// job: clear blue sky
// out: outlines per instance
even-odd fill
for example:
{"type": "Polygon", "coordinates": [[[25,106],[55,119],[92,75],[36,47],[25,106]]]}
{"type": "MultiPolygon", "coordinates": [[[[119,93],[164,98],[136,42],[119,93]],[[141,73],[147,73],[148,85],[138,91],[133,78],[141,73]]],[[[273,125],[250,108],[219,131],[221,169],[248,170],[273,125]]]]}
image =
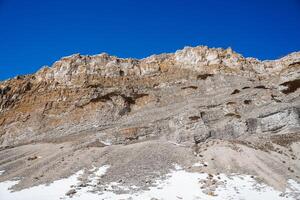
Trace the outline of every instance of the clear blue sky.
{"type": "Polygon", "coordinates": [[[187,0],[87,0],[0,0],[0,80],[20,74],[33,73],[44,65],[50,65],[61,57],[76,53],[87,54],[96,54],[105,52],[121,57],[131,57],[140,58],[164,52],[172,52],[187,45],[207,45],[211,47],[226,47],[230,46],[236,51],[246,56],[256,57],[260,59],[272,59],[280,57],[291,52],[300,50],[300,0],[187,0]]]}

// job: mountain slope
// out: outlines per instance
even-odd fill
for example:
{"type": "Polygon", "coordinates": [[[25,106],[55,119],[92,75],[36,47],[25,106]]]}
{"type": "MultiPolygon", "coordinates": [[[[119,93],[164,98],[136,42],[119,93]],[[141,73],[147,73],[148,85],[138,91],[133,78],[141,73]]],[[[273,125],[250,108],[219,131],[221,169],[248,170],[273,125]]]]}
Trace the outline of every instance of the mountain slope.
{"type": "MultiPolygon", "coordinates": [[[[94,190],[103,190],[99,185],[119,181],[126,186],[135,185],[141,188],[146,188],[152,185],[157,178],[166,175],[177,164],[189,171],[211,173],[236,173],[252,175],[279,190],[284,191],[289,178],[300,182],[300,142],[300,59],[300,52],[293,53],[275,61],[262,61],[252,58],[245,58],[230,49],[211,48],[199,46],[185,48],[174,53],[151,56],[140,60],[119,58],[105,54],[92,56],[72,55],[55,62],[52,67],[44,67],[35,74],[17,77],[0,83],[0,168],[6,172],[0,177],[0,181],[9,180],[15,177],[23,177],[19,183],[14,186],[16,190],[53,181],[71,175],[81,169],[88,169],[94,166],[110,165],[109,169],[94,190]],[[191,167],[196,163],[201,163],[200,167],[191,167]]],[[[82,180],[84,184],[88,183],[87,178],[82,180]]]]}

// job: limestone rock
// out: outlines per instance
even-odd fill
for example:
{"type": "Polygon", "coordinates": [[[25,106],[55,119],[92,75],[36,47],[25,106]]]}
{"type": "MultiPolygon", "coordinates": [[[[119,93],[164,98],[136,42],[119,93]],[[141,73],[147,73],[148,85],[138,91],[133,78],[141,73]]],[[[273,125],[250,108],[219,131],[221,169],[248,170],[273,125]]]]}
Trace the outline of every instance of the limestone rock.
{"type": "MultiPolygon", "coordinates": [[[[296,79],[299,74],[299,65],[300,53],[294,53],[274,61],[261,61],[251,58],[245,58],[236,53],[232,49],[210,48],[203,46],[187,47],[174,53],[151,56],[142,60],[117,58],[104,53],[92,56],[84,56],[77,54],[65,57],[54,63],[52,67],[44,67],[35,74],[17,77],[0,83],[0,140],[2,146],[30,142],[33,137],[35,141],[41,141],[47,138],[53,139],[88,129],[94,126],[103,126],[110,121],[131,119],[135,119],[139,112],[150,112],[143,108],[151,109],[157,106],[167,110],[167,105],[182,101],[186,98],[193,98],[200,94],[210,93],[214,91],[222,90],[220,99],[225,98],[226,93],[222,86],[226,87],[232,91],[242,89],[237,85],[243,81],[249,85],[253,85],[253,81],[262,82],[282,93],[289,91],[295,96],[298,92],[296,82],[288,82],[296,79]],[[234,75],[236,80],[228,78],[234,75]],[[183,88],[196,88],[190,90],[183,88]]],[[[219,123],[225,116],[229,117],[239,107],[219,105],[221,106],[204,111],[199,115],[206,128],[198,123],[188,124],[187,115],[182,120],[182,126],[176,122],[177,141],[198,141],[200,137],[199,132],[204,132],[205,138],[210,131],[219,135],[240,135],[244,131],[254,132],[253,122],[247,121],[248,129],[244,128],[246,121],[243,126],[238,125],[235,118],[230,124],[227,122],[219,123]],[[241,130],[236,127],[243,127],[241,130]],[[219,125],[215,125],[218,121],[219,125]]],[[[263,132],[270,131],[278,126],[283,126],[287,123],[297,124],[296,114],[288,114],[284,111],[272,117],[261,118],[261,128],[263,132]]],[[[155,114],[147,115],[141,114],[140,120],[147,125],[155,114]]],[[[239,116],[241,114],[235,114],[230,118],[239,116]]],[[[171,113],[176,111],[175,107],[171,113]]]]}
{"type": "MultiPolygon", "coordinates": [[[[101,166],[109,164],[111,167],[106,176],[101,177],[99,184],[91,187],[97,191],[106,184],[120,181],[128,186],[136,185],[142,188],[150,187],[156,177],[166,175],[176,162],[189,169],[197,161],[205,162],[200,170],[213,171],[223,173],[248,173],[263,177],[265,181],[279,187],[283,190],[284,180],[294,179],[300,181],[296,174],[300,174],[299,158],[300,126],[299,120],[300,98],[300,53],[296,52],[279,59],[271,61],[263,61],[253,58],[246,58],[230,49],[210,48],[203,46],[185,48],[174,53],[155,55],[142,59],[120,58],[105,53],[89,56],[77,54],[62,58],[50,67],[44,67],[34,74],[16,77],[0,83],[0,171],[5,168],[5,175],[0,177],[0,181],[5,181],[16,176],[23,177],[16,189],[24,188],[38,183],[49,183],[77,172],[81,169],[86,169],[80,180],[83,184],[92,184],[86,180],[93,172],[94,165],[101,166]]],[[[66,194],[71,196],[77,191],[71,190],[66,194]]]]}

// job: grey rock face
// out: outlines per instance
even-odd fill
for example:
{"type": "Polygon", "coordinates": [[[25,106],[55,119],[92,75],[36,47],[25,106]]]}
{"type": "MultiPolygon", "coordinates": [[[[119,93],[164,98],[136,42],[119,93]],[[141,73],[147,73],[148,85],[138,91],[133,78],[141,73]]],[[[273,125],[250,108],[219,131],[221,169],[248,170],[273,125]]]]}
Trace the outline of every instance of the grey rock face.
{"type": "Polygon", "coordinates": [[[246,131],[250,134],[256,133],[257,132],[258,124],[258,119],[254,118],[250,118],[246,120],[246,125],[247,129],[246,131]]]}
{"type": "Polygon", "coordinates": [[[299,129],[300,127],[300,121],[299,108],[293,107],[278,111],[277,112],[268,114],[264,116],[260,116],[260,121],[261,131],[264,132],[274,132],[279,131],[282,129],[299,129]]]}
{"type": "MultiPolygon", "coordinates": [[[[51,68],[44,68],[33,75],[20,77],[1,83],[0,92],[1,96],[0,103],[1,113],[0,124],[2,128],[0,132],[2,146],[31,142],[31,137],[38,141],[46,139],[53,139],[82,131],[87,131],[104,126],[116,131],[114,138],[127,138],[117,131],[127,128],[154,127],[164,136],[165,135],[177,142],[197,143],[210,137],[215,138],[236,138],[245,134],[253,134],[261,132],[272,132],[290,128],[297,129],[299,125],[299,116],[297,112],[299,91],[297,90],[299,74],[299,54],[295,53],[275,61],[260,61],[253,59],[245,58],[229,49],[210,49],[202,46],[194,48],[186,48],[173,54],[165,54],[151,57],[140,60],[130,59],[122,59],[104,54],[93,56],[82,56],[77,54],[57,61],[51,68]],[[269,110],[273,105],[276,111],[268,116],[265,110],[269,110]],[[286,95],[289,96],[295,106],[288,106],[286,95]],[[158,124],[159,120],[163,120],[163,124],[158,124]],[[281,109],[280,104],[287,105],[281,109]],[[117,126],[113,124],[122,124],[117,126]]],[[[137,131],[138,138],[144,138],[144,131],[137,131]]],[[[149,135],[158,135],[153,132],[149,135]]]]}

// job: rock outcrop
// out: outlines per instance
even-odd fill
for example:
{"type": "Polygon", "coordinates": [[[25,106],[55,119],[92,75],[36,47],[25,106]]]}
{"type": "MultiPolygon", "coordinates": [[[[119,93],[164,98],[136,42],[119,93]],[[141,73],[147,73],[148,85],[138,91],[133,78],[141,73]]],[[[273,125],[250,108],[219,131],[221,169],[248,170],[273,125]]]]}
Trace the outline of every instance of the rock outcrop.
{"type": "MultiPolygon", "coordinates": [[[[253,90],[263,90],[263,93],[278,93],[282,99],[289,92],[298,94],[297,89],[299,85],[299,71],[300,53],[294,53],[275,61],[261,61],[251,58],[245,58],[229,49],[211,49],[207,47],[200,46],[195,48],[187,47],[172,54],[155,55],[141,60],[133,59],[121,59],[104,53],[93,56],[82,56],[78,54],[63,58],[54,63],[52,67],[44,67],[35,74],[15,78],[1,83],[0,89],[1,93],[0,106],[1,146],[8,146],[52,139],[56,139],[82,131],[99,127],[107,126],[108,122],[112,123],[138,114],[138,110],[148,106],[155,108],[168,106],[166,102],[179,101],[190,96],[203,96],[217,90],[223,90],[220,95],[225,94],[222,98],[205,99],[220,102],[215,108],[208,109],[199,120],[195,120],[190,128],[183,128],[191,132],[186,135],[192,138],[195,133],[191,130],[202,129],[213,133],[204,135],[216,135],[216,130],[209,128],[213,122],[226,121],[222,127],[218,127],[218,135],[233,135],[237,136],[245,133],[247,129],[242,119],[247,116],[244,110],[240,115],[235,109],[244,109],[245,105],[234,104],[224,105],[226,90],[240,90],[244,87],[254,87],[242,93],[250,94],[253,90]],[[232,128],[228,121],[241,121],[232,128]],[[229,80],[234,76],[236,80],[229,80]],[[203,124],[197,126],[198,121],[203,124]]],[[[263,100],[250,97],[253,105],[248,105],[249,108],[263,100]]],[[[262,131],[270,130],[263,125],[262,131]]],[[[272,98],[264,100],[273,103],[272,98]]],[[[272,118],[262,118],[263,121],[272,118]]],[[[175,121],[176,126],[181,125],[175,121]]],[[[188,117],[184,120],[190,121],[188,117]]]]}
{"type": "MultiPolygon", "coordinates": [[[[202,144],[212,141],[224,141],[245,146],[256,150],[266,151],[275,150],[263,142],[275,142],[269,138],[280,137],[288,141],[290,137],[294,138],[294,142],[299,142],[300,122],[300,52],[293,53],[277,60],[269,61],[262,61],[252,58],[246,58],[230,49],[199,47],[187,47],[174,53],[155,55],[140,60],[118,58],[104,53],[92,56],[74,55],[62,58],[50,67],[44,67],[35,74],[17,77],[0,83],[0,148],[2,152],[40,143],[71,145],[70,152],[93,148],[118,148],[112,146],[125,145],[131,147],[122,147],[125,155],[130,148],[142,149],[139,143],[150,141],[163,141],[172,145],[193,149],[195,155],[199,155],[202,144]]],[[[161,164],[169,164],[174,160],[185,160],[169,153],[164,143],[161,147],[170,156],[168,159],[161,157],[161,164]]],[[[7,160],[0,163],[6,168],[16,166],[7,160]]],[[[276,170],[276,174],[285,173],[287,178],[292,175],[285,170],[276,170]]],[[[299,161],[293,165],[296,174],[300,172],[299,161]]],[[[117,149],[110,154],[112,160],[117,160],[117,149]]],[[[264,177],[267,182],[275,185],[276,181],[264,177]]],[[[16,175],[15,171],[13,167],[11,173],[16,175]]],[[[248,165],[250,171],[255,169],[248,165]]],[[[179,151],[186,156],[187,152],[179,151]]],[[[236,166],[237,171],[243,169],[236,166]]],[[[128,173],[128,180],[132,178],[128,173]]]]}

